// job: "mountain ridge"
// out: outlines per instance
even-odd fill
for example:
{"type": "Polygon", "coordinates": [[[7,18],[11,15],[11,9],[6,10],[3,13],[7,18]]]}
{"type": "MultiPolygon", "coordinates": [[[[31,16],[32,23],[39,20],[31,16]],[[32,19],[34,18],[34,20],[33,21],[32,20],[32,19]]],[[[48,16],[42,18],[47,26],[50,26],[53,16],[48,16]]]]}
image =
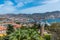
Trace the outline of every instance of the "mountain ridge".
{"type": "Polygon", "coordinates": [[[32,18],[36,20],[37,18],[37,20],[44,19],[49,19],[60,18],[60,11],[53,11],[51,12],[39,13],[27,14],[6,14],[0,15],[0,17],[23,17],[32,18]]]}

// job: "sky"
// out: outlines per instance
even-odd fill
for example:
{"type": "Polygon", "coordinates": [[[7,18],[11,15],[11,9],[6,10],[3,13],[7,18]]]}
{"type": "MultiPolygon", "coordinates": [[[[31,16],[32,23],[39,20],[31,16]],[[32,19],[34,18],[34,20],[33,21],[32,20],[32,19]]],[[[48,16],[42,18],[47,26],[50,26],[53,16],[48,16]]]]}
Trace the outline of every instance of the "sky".
{"type": "Polygon", "coordinates": [[[20,13],[24,13],[28,14],[37,13],[41,13],[54,11],[60,11],[60,0],[0,0],[0,14],[13,13],[17,13],[15,14],[20,13]]]}

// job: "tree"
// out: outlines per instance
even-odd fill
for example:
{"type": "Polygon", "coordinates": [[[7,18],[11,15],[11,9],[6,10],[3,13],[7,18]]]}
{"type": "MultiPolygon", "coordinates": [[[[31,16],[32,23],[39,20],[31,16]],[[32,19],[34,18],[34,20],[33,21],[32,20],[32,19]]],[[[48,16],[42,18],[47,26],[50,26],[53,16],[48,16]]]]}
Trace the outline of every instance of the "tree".
{"type": "Polygon", "coordinates": [[[14,30],[13,25],[9,24],[8,25],[7,34],[12,34],[10,33],[14,32],[14,30]]]}

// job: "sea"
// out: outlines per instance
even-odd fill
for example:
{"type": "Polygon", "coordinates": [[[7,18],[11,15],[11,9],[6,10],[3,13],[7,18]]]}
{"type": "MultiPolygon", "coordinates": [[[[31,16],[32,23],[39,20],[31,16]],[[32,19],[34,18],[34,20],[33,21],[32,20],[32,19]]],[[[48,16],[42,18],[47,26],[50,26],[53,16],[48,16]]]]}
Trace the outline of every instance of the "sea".
{"type": "Polygon", "coordinates": [[[60,23],[60,18],[55,18],[57,19],[46,19],[40,21],[51,23],[60,23]]]}

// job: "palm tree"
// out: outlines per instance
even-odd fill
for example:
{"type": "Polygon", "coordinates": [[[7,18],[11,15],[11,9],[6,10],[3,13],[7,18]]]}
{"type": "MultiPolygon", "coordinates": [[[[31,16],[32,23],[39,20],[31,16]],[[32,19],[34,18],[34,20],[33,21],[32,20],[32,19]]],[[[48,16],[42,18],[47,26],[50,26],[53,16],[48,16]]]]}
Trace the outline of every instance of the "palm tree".
{"type": "Polygon", "coordinates": [[[43,38],[39,35],[38,31],[34,29],[28,28],[22,29],[20,28],[18,29],[13,33],[9,35],[9,40],[43,40],[43,38]]]}

